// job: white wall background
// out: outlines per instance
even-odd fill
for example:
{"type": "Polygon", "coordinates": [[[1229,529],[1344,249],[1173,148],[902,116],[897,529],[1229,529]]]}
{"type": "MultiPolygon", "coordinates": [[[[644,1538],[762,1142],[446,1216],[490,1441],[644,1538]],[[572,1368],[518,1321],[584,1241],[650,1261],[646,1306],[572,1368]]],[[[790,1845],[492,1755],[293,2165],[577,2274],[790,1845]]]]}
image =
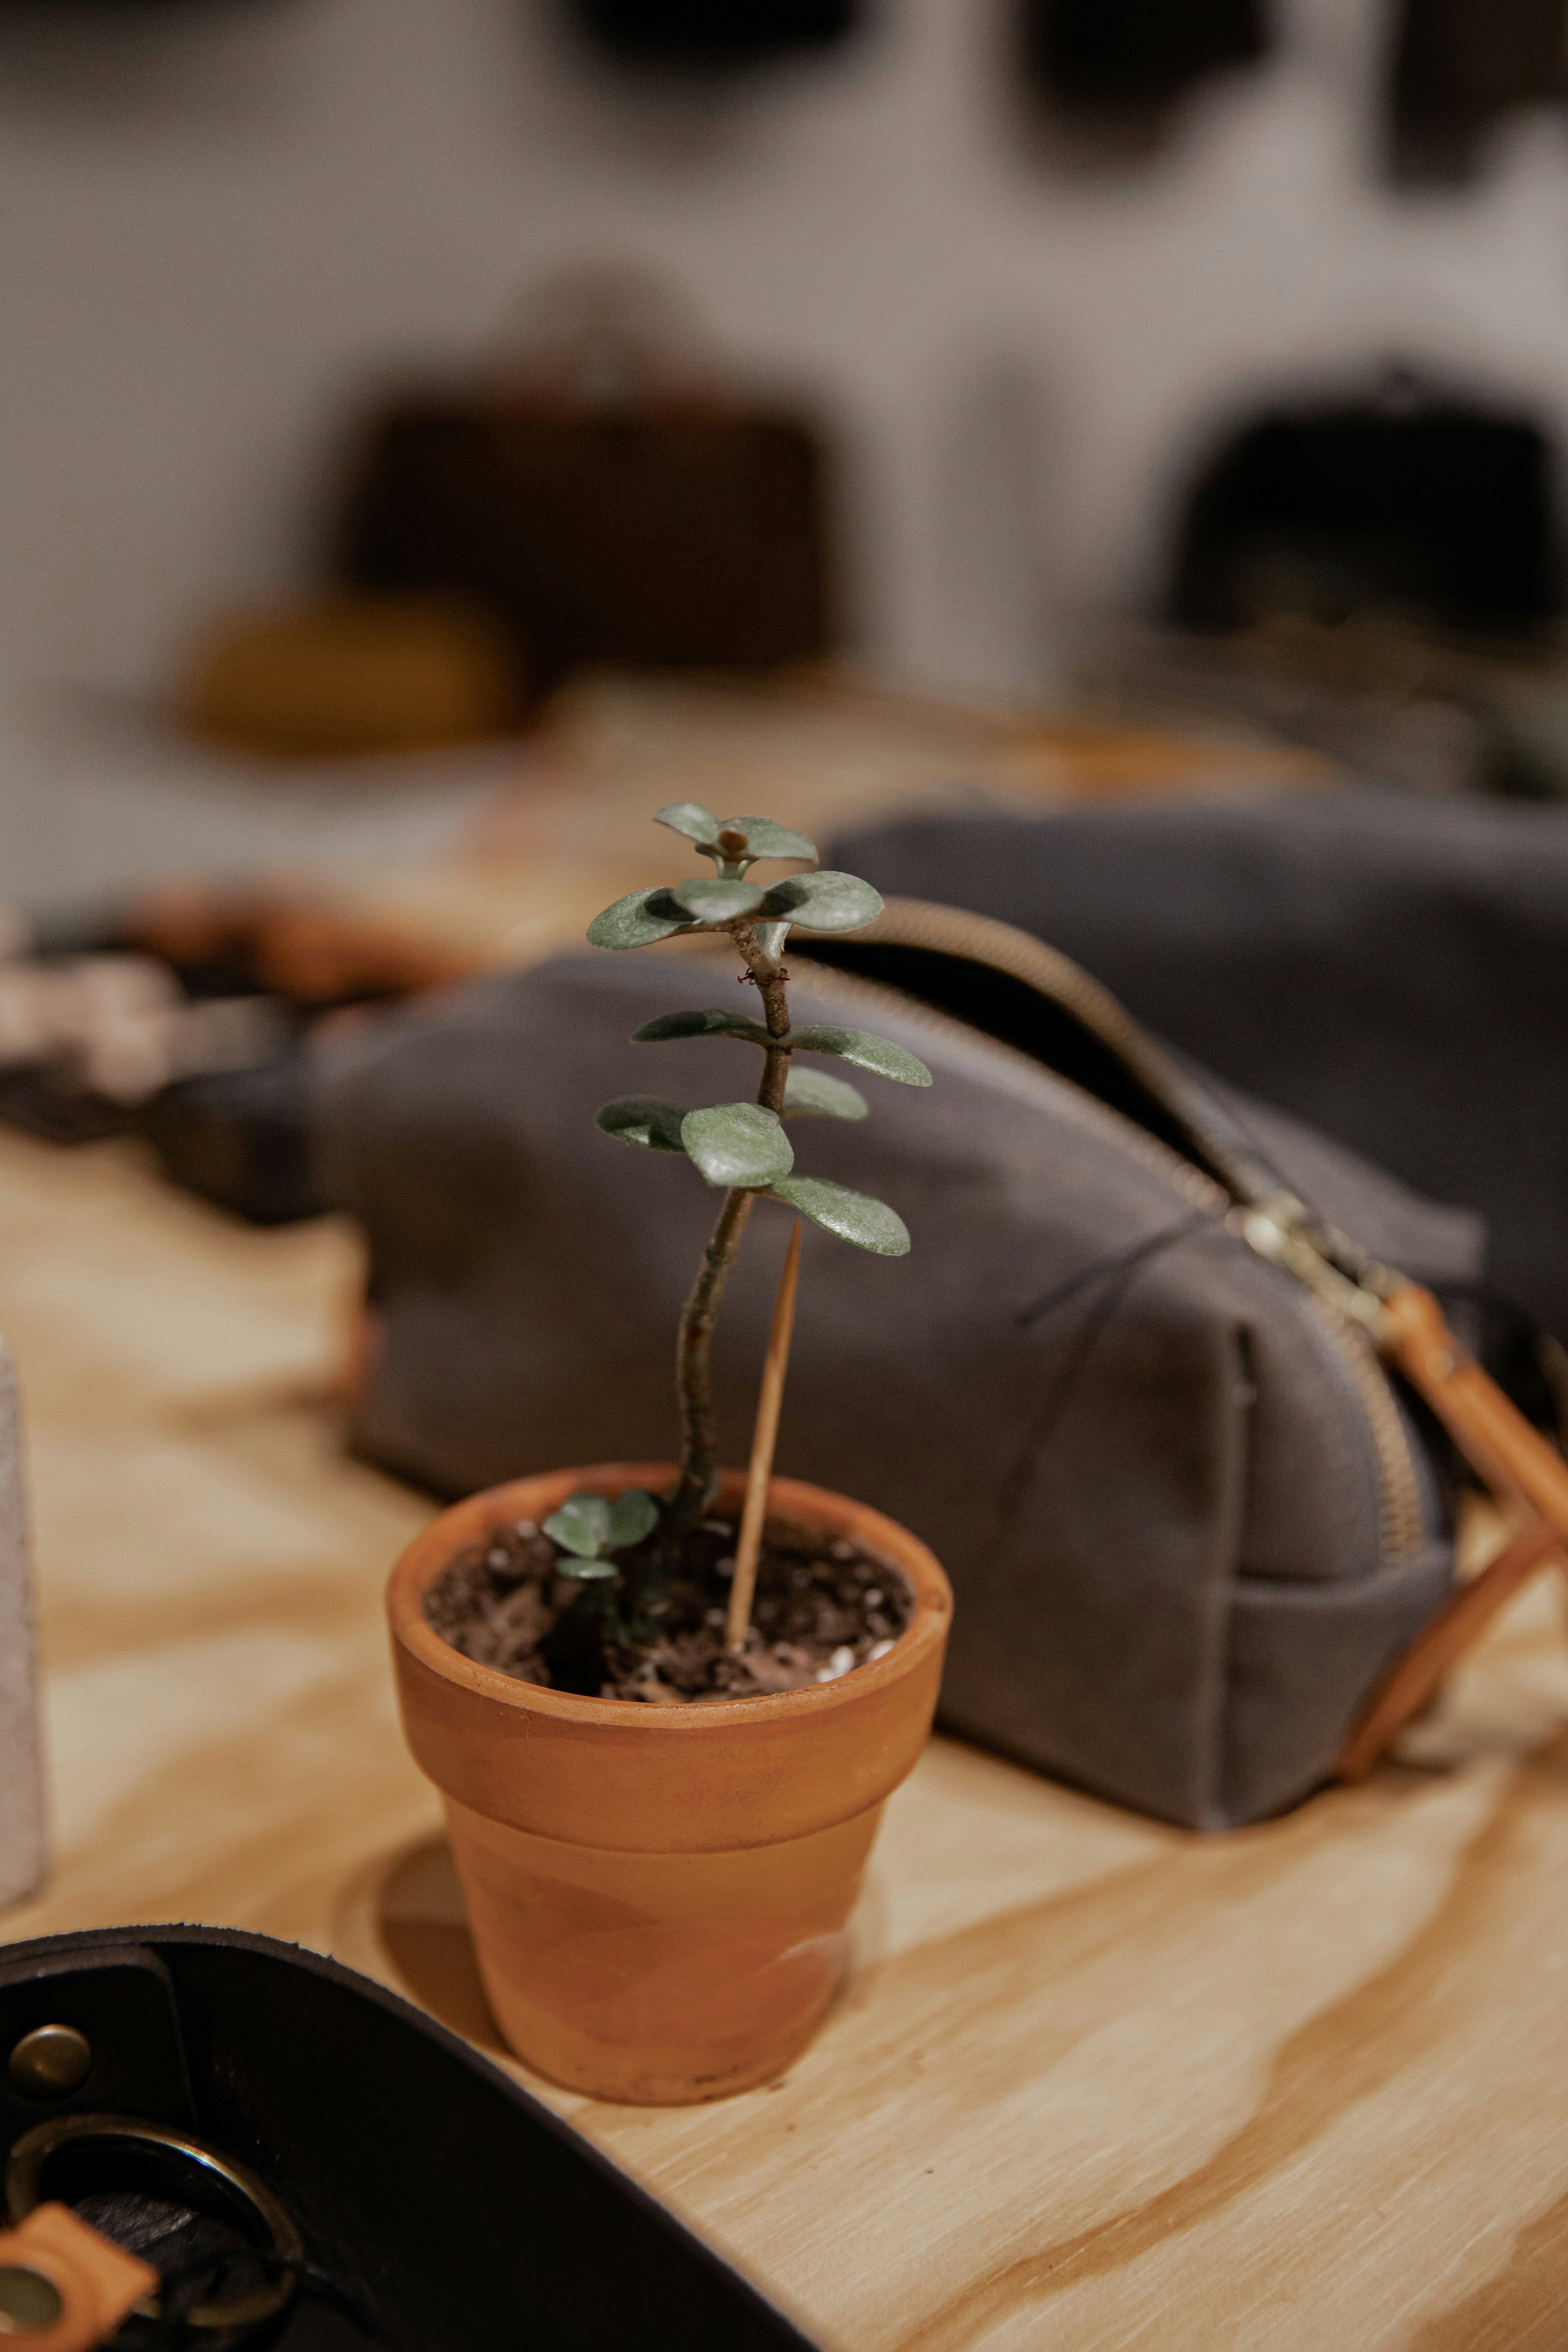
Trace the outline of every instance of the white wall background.
{"type": "Polygon", "coordinates": [[[1004,0],[878,0],[879,31],[853,50],[708,97],[628,87],[584,55],[542,0],[239,0],[136,19],[9,3],[0,13],[0,672],[16,683],[155,691],[193,625],[214,607],[309,576],[310,503],[355,398],[385,371],[482,353],[522,288],[542,269],[591,258],[638,258],[679,276],[733,350],[764,374],[829,394],[849,440],[860,641],[889,667],[955,682],[1013,686],[1046,675],[1063,625],[1149,593],[1172,487],[1221,407],[1280,377],[1322,376],[1394,349],[1440,359],[1533,400],[1568,433],[1568,140],[1544,115],[1509,128],[1477,193],[1412,200],[1379,185],[1373,102],[1384,0],[1281,0],[1279,51],[1264,69],[1203,92],[1157,168],[1096,179],[1047,171],[1015,135],[1004,0]]]}

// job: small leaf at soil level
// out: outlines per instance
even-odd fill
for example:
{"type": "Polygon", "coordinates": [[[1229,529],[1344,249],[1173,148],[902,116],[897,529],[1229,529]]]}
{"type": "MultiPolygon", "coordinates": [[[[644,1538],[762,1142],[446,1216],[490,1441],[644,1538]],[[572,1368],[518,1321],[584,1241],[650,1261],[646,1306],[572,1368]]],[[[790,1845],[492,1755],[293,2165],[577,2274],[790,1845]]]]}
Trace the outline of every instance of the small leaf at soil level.
{"type": "Polygon", "coordinates": [[[889,1257],[907,1255],[911,1245],[907,1227],[892,1209],[876,1199],[828,1181],[812,1178],[789,1178],[773,1181],[772,1193],[825,1229],[867,1251],[889,1257]]]}
{"type": "Polygon", "coordinates": [[[618,1550],[627,1549],[642,1541],[658,1524],[658,1513],[655,1499],[644,1489],[627,1489],[613,1505],[610,1511],[608,1540],[609,1549],[618,1550]]]}
{"type": "Polygon", "coordinates": [[[826,933],[859,929],[873,920],[884,910],[881,896],[868,884],[851,875],[827,870],[789,877],[770,888],[761,908],[764,919],[785,919],[805,929],[826,933]]]}
{"type": "Polygon", "coordinates": [[[770,1040],[765,1027],[733,1012],[722,1009],[683,1010],[655,1018],[633,1034],[633,1042],[661,1042],[700,1035],[722,1035],[740,1038],[765,1045],[770,1040]]]}
{"type": "Polygon", "coordinates": [[[859,1121],[868,1116],[868,1107],[856,1087],[824,1072],[797,1066],[791,1069],[784,1091],[783,1115],[826,1117],[859,1121]]]}
{"type": "Polygon", "coordinates": [[[620,1572],[612,1561],[602,1559],[592,1559],[566,1554],[557,1562],[557,1573],[585,1582],[612,1580],[620,1572]]]}
{"type": "Polygon", "coordinates": [[[601,912],[589,928],[586,937],[590,945],[609,950],[632,949],[657,942],[690,925],[694,919],[672,898],[665,886],[631,892],[601,912]]]}
{"type": "Polygon", "coordinates": [[[707,923],[725,923],[752,913],[761,904],[764,895],[759,887],[744,881],[698,877],[674,885],[669,895],[696,920],[707,923]]]}
{"type": "Polygon", "coordinates": [[[775,1115],[757,1105],[742,1101],[691,1111],[682,1122],[681,1137],[684,1147],[710,1184],[721,1187],[762,1188],[786,1175],[794,1164],[794,1151],[775,1115]]]}
{"type": "Polygon", "coordinates": [[[698,803],[667,804],[657,813],[655,821],[703,845],[716,844],[721,822],[709,810],[698,803]]]}
{"type": "Polygon", "coordinates": [[[685,1114],[682,1107],[656,1098],[635,1096],[616,1098],[603,1106],[596,1115],[596,1122],[604,1131],[628,1144],[679,1153],[685,1150],[681,1139],[681,1124],[685,1114]]]}
{"type": "Polygon", "coordinates": [[[725,824],[746,836],[746,855],[752,859],[798,859],[815,861],[818,854],[816,845],[803,835],[768,818],[752,816],[728,819],[725,824]]]}
{"type": "Polygon", "coordinates": [[[611,1531],[611,1507],[606,1498],[588,1492],[573,1496],[543,1522],[543,1531],[570,1553],[589,1559],[595,1559],[605,1549],[611,1531]]]}
{"type": "Polygon", "coordinates": [[[872,1033],[820,1024],[808,1024],[793,1029],[783,1042],[796,1049],[831,1054],[869,1072],[908,1085],[925,1087],[932,1083],[931,1073],[922,1061],[904,1048],[872,1033]]]}

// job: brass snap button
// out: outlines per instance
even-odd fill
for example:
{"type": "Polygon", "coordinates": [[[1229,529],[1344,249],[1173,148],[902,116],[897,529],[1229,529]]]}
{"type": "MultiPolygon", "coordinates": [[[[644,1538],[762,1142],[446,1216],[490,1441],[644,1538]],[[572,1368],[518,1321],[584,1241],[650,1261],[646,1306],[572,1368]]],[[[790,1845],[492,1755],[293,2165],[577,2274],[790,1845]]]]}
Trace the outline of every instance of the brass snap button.
{"type": "Polygon", "coordinates": [[[37,2100],[54,2100],[68,2096],[84,2084],[94,2062],[91,2046],[80,2031],[65,2023],[47,2023],[32,2030],[16,2043],[10,2054],[6,2071],[13,2088],[24,2096],[37,2100]]]}

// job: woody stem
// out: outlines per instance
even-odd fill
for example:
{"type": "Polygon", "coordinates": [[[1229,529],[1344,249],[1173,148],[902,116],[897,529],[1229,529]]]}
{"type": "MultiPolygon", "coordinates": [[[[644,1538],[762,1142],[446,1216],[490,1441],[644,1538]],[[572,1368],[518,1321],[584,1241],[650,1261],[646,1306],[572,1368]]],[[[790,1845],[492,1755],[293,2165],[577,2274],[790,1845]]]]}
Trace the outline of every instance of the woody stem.
{"type": "MultiPolygon", "coordinates": [[[[695,1523],[706,1507],[717,1465],[717,1431],[711,1388],[710,1347],[717,1309],[757,1196],[751,1188],[728,1192],[680,1318],[677,1349],[677,1388],[682,1427],[682,1467],[672,1514],[675,1531],[682,1532],[695,1523]]],[[[750,923],[737,923],[729,929],[762,998],[765,1024],[771,1040],[787,1037],[790,1024],[786,970],[762,948],[750,923]]],[[[791,1056],[789,1046],[768,1046],[757,1099],[761,1108],[781,1114],[791,1056]]]]}

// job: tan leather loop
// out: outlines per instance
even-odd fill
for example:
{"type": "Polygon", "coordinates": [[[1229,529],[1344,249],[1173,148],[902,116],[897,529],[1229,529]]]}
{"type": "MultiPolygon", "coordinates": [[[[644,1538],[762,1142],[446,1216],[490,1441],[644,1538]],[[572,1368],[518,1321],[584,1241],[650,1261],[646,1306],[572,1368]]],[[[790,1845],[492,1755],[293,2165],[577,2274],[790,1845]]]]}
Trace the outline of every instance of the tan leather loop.
{"type": "Polygon", "coordinates": [[[21,2301],[9,2321],[0,2318],[0,2336],[37,2352],[89,2352],[115,2333],[128,2314],[158,2288],[158,2272],[94,2231],[65,2205],[54,2201],[38,2207],[13,2231],[0,2231],[0,2267],[13,2295],[32,2294],[32,2304],[21,2301]]]}
{"type": "Polygon", "coordinates": [[[1518,1525],[1487,1568],[1456,1592],[1443,1612],[1420,1633],[1377,1688],[1339,1757],[1336,1777],[1352,1781],[1364,1778],[1388,1744],[1430,1698],[1446,1673],[1531,1574],[1568,1548],[1568,1464],[1526,1420],[1457,1342],[1436,1299],[1422,1287],[1408,1283],[1385,1301],[1384,1349],[1426,1402],[1470,1463],[1518,1525]]]}

